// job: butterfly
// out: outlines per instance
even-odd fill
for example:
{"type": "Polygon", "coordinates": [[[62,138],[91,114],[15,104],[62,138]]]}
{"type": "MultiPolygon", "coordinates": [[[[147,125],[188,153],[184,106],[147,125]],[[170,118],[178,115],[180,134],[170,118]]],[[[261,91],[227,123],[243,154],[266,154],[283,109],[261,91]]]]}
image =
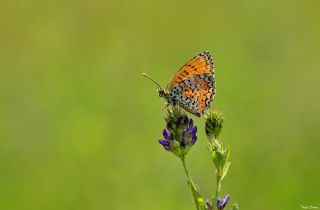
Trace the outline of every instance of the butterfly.
{"type": "Polygon", "coordinates": [[[147,75],[143,73],[143,77],[144,76],[148,78],[155,83],[158,87],[157,91],[158,91],[160,97],[162,97],[166,100],[168,104],[175,106],[177,105],[194,115],[199,117],[207,112],[210,106],[216,93],[214,75],[214,66],[213,61],[211,55],[208,51],[203,51],[194,57],[179,69],[178,71],[172,78],[164,90],[160,85],[147,75]]]}

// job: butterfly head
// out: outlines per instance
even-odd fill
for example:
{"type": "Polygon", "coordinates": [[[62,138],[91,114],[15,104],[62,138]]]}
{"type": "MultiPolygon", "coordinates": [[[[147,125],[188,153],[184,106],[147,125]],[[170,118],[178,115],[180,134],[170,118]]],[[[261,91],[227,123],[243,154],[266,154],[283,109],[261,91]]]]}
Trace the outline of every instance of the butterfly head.
{"type": "Polygon", "coordinates": [[[162,88],[158,88],[157,90],[160,97],[164,97],[165,96],[165,92],[162,88]]]}

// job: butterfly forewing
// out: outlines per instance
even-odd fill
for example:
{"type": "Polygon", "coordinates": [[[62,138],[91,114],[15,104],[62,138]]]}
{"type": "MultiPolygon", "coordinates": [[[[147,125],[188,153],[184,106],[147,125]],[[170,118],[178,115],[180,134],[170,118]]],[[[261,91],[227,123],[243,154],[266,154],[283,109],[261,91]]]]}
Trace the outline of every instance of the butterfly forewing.
{"type": "Polygon", "coordinates": [[[211,55],[208,51],[203,51],[189,61],[183,66],[179,69],[179,70],[173,77],[169,83],[166,89],[168,91],[174,86],[178,83],[191,77],[196,75],[208,73],[206,74],[214,74],[214,67],[211,55]]]}

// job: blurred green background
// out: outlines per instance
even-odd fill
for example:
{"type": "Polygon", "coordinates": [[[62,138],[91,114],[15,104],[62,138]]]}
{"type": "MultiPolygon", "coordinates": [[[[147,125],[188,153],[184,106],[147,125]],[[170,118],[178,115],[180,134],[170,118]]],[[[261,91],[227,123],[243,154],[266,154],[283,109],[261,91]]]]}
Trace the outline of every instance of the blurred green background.
{"type": "MultiPolygon", "coordinates": [[[[320,206],[319,162],[320,76],[320,4],[318,0],[297,1],[255,0],[239,1],[218,1],[214,0],[186,1],[109,0],[77,1],[4,0],[0,2],[0,178],[0,210],[103,210],[143,209],[161,210],[194,209],[181,163],[177,158],[163,150],[157,142],[165,125],[162,115],[164,100],[158,97],[155,86],[140,75],[146,72],[164,86],[175,72],[188,60],[202,50],[210,50],[215,61],[217,89],[214,106],[225,114],[226,120],[220,139],[231,148],[231,168],[223,183],[222,194],[231,194],[231,202],[237,202],[241,209],[277,210],[290,209],[301,209],[301,205],[320,206]]],[[[214,190],[214,168],[206,149],[206,140],[203,127],[205,119],[195,119],[199,129],[199,140],[188,156],[187,160],[194,180],[199,186],[205,197],[211,196],[214,190]]]]}

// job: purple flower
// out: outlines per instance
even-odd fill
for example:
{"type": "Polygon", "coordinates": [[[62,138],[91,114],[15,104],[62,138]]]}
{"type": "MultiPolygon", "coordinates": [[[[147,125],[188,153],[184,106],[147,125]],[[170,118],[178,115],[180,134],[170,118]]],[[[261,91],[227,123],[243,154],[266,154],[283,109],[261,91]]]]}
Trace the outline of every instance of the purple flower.
{"type": "Polygon", "coordinates": [[[163,135],[164,139],[159,140],[159,142],[166,150],[170,151],[170,146],[173,142],[173,137],[168,129],[164,129],[163,131],[163,135]]]}
{"type": "Polygon", "coordinates": [[[191,136],[196,134],[197,130],[197,126],[193,126],[195,127],[188,128],[188,132],[191,136]]]}
{"type": "Polygon", "coordinates": [[[190,118],[189,125],[186,130],[186,131],[188,135],[189,136],[190,136],[189,144],[192,145],[196,142],[197,138],[196,134],[197,130],[197,126],[193,126],[193,120],[191,119],[190,118]]]}
{"type": "Polygon", "coordinates": [[[181,147],[185,147],[185,141],[186,131],[183,131],[180,139],[180,145],[181,147]]]}
{"type": "Polygon", "coordinates": [[[171,142],[167,140],[161,140],[163,139],[159,140],[159,142],[164,148],[165,149],[169,151],[170,149],[171,142]]]}
{"type": "Polygon", "coordinates": [[[197,136],[195,135],[193,136],[192,137],[190,143],[192,145],[196,142],[197,138],[197,136]]]}
{"type": "Polygon", "coordinates": [[[163,135],[166,140],[171,140],[172,141],[173,140],[173,136],[171,134],[168,129],[164,129],[163,131],[163,135]]]}
{"type": "Polygon", "coordinates": [[[225,196],[221,199],[218,198],[217,201],[217,206],[218,210],[224,210],[224,209],[226,206],[230,198],[230,197],[231,196],[227,195],[225,196]]]}
{"type": "Polygon", "coordinates": [[[193,121],[194,120],[190,119],[189,124],[189,128],[192,127],[193,127],[193,121]]]}
{"type": "MultiPolygon", "coordinates": [[[[180,142],[180,146],[184,148],[187,145],[192,145],[196,142],[197,138],[196,134],[197,130],[197,127],[195,126],[193,126],[193,121],[191,118],[190,120],[184,124],[188,125],[188,127],[184,129],[181,135],[180,142]]],[[[186,119],[188,119],[187,116],[186,119]]]]}

